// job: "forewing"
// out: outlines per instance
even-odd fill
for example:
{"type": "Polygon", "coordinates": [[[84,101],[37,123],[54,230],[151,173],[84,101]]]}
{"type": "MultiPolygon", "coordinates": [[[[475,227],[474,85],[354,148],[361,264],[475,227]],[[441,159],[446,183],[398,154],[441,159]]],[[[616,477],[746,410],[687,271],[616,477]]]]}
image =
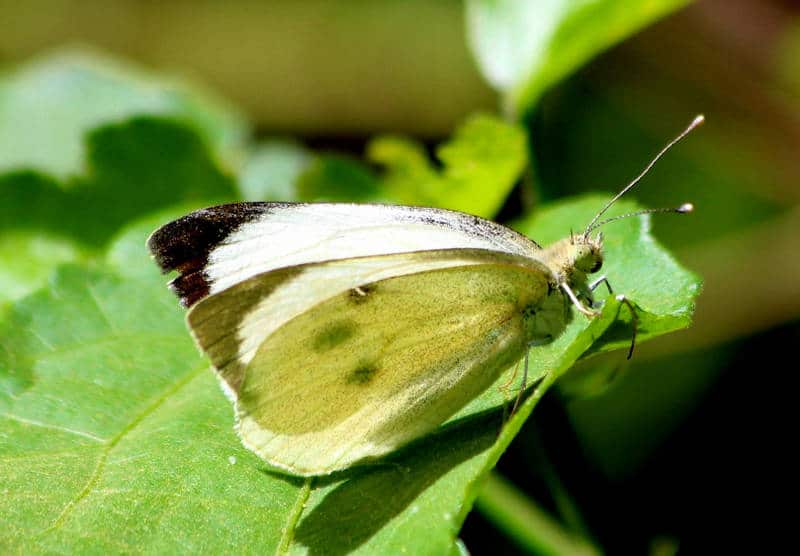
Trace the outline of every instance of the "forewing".
{"type": "MultiPolygon", "coordinates": [[[[541,301],[547,294],[547,277],[535,266],[513,264],[515,258],[489,252],[460,253],[460,264],[368,282],[321,302],[281,325],[260,343],[231,393],[237,402],[238,429],[245,444],[270,463],[297,474],[318,475],[344,468],[366,458],[380,456],[432,430],[491,384],[501,371],[522,355],[526,342],[523,320],[524,307],[541,301]]],[[[256,315],[252,322],[269,322],[269,315],[256,315]]],[[[262,303],[256,311],[269,311],[262,303]]]]}
{"type": "Polygon", "coordinates": [[[469,248],[486,249],[530,257],[539,247],[527,238],[505,227],[479,217],[457,212],[431,208],[369,204],[323,203],[253,203],[230,204],[199,210],[159,228],[148,240],[148,246],[164,271],[176,270],[181,273],[171,284],[185,305],[190,306],[209,294],[214,294],[254,276],[274,269],[338,259],[427,250],[469,248]]]}

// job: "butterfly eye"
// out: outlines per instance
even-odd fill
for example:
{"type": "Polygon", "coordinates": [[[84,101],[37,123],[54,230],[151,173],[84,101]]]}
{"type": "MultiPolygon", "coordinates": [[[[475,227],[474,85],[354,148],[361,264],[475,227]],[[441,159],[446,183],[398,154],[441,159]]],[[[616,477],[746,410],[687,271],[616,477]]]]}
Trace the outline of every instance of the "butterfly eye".
{"type": "Polygon", "coordinates": [[[591,273],[595,273],[599,271],[602,267],[603,262],[602,259],[598,258],[595,262],[591,268],[589,272],[591,273]]]}

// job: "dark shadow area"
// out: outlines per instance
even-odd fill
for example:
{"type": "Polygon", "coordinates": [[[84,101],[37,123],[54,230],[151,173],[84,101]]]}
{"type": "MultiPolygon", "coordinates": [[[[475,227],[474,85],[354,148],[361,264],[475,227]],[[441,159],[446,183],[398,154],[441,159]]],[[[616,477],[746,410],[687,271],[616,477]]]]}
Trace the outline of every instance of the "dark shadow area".
{"type": "Polygon", "coordinates": [[[503,422],[501,411],[493,410],[454,422],[438,433],[414,443],[365,473],[363,468],[336,474],[314,485],[320,486],[345,477],[350,478],[333,491],[301,521],[295,535],[296,542],[308,547],[310,554],[340,555],[349,553],[356,549],[384,527],[390,520],[402,512],[424,491],[453,468],[486,450],[494,444],[503,422]]]}
{"type": "MultiPolygon", "coordinates": [[[[780,509],[782,501],[790,501],[788,447],[794,408],[794,373],[781,361],[769,358],[772,354],[783,355],[800,340],[800,325],[796,323],[761,334],[737,345],[738,351],[717,382],[686,419],[635,471],[616,479],[605,475],[586,454],[555,389],[543,397],[530,419],[498,464],[497,470],[564,524],[563,511],[554,498],[547,469],[552,469],[579,510],[590,535],[606,554],[649,554],[657,545],[676,546],[679,554],[738,553],[780,553],[792,543],[790,530],[781,524],[792,515],[780,509]]],[[[478,512],[470,513],[460,534],[471,554],[525,554],[478,512]]],[[[719,357],[712,349],[705,357],[719,357]]]]}

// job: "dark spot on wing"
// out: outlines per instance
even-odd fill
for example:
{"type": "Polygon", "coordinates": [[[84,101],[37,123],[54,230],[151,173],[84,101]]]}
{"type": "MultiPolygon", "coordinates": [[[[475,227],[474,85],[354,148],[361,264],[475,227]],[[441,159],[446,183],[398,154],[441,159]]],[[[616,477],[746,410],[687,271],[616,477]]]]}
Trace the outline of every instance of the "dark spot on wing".
{"type": "Polygon", "coordinates": [[[371,296],[377,289],[377,284],[364,284],[351,289],[348,294],[349,300],[356,304],[362,303],[368,300],[371,296]]]}
{"type": "Polygon", "coordinates": [[[327,351],[336,347],[351,338],[355,333],[358,327],[353,321],[345,320],[330,324],[317,333],[313,340],[313,347],[315,351],[320,352],[327,351]]]}
{"type": "Polygon", "coordinates": [[[365,385],[371,382],[378,372],[378,368],[372,364],[364,364],[360,365],[348,374],[345,380],[346,384],[357,385],[365,385]]]}
{"type": "Polygon", "coordinates": [[[522,312],[523,318],[530,318],[535,316],[537,311],[537,306],[534,304],[528,304],[523,308],[522,312]]]}

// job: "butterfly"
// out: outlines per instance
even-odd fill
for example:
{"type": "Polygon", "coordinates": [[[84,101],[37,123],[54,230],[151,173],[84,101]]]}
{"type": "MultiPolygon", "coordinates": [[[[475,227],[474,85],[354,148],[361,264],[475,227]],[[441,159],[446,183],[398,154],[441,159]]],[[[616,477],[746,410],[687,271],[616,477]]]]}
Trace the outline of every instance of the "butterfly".
{"type": "MultiPolygon", "coordinates": [[[[588,279],[601,270],[603,259],[602,233],[592,234],[598,227],[628,215],[598,221],[608,208],[634,185],[667,150],[703,120],[699,117],[655,157],[642,173],[597,213],[585,230],[545,247],[507,227],[473,215],[435,208],[371,204],[244,202],[201,209],[160,227],[148,240],[149,249],[164,272],[178,271],[170,286],[188,309],[187,324],[196,342],[211,361],[225,392],[235,404],[236,428],[245,446],[276,468],[299,476],[323,475],[381,457],[429,433],[493,383],[504,370],[524,358],[532,346],[543,345],[558,337],[573,317],[573,308],[590,318],[596,314],[592,292],[605,278],[588,279]]],[[[633,214],[663,211],[690,212],[689,204],[673,209],[650,209],[633,214]]]]}

